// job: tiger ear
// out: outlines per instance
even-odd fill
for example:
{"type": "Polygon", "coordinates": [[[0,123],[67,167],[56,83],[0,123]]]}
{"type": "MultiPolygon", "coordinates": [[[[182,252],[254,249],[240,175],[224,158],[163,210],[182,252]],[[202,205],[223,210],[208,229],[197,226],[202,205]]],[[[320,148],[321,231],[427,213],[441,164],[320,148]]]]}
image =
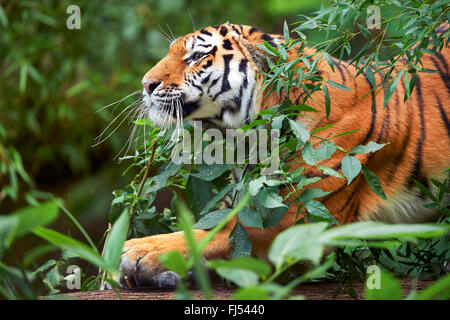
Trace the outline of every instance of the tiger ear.
{"type": "Polygon", "coordinates": [[[275,63],[276,57],[261,49],[256,44],[251,42],[244,38],[240,37],[239,44],[247,56],[247,59],[254,62],[260,72],[267,72],[270,70],[269,65],[267,60],[270,59],[275,63]]]}

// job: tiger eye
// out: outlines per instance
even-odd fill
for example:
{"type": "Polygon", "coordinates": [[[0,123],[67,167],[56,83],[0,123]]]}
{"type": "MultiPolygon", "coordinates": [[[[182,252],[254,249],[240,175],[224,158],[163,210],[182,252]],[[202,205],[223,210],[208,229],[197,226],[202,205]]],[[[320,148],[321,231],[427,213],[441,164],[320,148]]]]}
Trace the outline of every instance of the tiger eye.
{"type": "Polygon", "coordinates": [[[204,54],[200,52],[195,52],[192,57],[194,60],[198,60],[203,57],[204,54]]]}

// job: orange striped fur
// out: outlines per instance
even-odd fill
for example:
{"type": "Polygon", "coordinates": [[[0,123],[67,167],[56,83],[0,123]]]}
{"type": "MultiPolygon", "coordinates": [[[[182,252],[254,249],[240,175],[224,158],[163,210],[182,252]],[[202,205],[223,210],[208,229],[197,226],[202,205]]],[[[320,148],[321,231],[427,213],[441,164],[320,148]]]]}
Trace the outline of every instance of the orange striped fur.
{"type": "MultiPolygon", "coordinates": [[[[311,130],[333,123],[331,128],[321,131],[320,136],[327,138],[354,129],[360,129],[355,133],[332,140],[348,151],[354,147],[371,141],[390,144],[375,153],[356,155],[364,165],[368,166],[380,179],[388,200],[383,200],[372,192],[361,173],[349,186],[343,179],[323,175],[316,167],[306,166],[306,175],[324,177],[318,182],[309,186],[332,192],[321,200],[335,218],[342,224],[367,219],[391,222],[420,222],[433,220],[437,215],[433,210],[421,208],[425,197],[414,185],[413,178],[430,187],[427,179],[431,177],[438,179],[443,177],[442,171],[450,167],[450,85],[449,76],[450,52],[447,47],[439,54],[432,55],[426,54],[422,59],[425,68],[438,70],[438,73],[420,73],[414,90],[409,99],[403,102],[405,90],[402,80],[384,109],[384,89],[377,96],[373,93],[361,99],[372,87],[363,73],[355,79],[357,68],[345,62],[334,65],[335,73],[325,61],[320,61],[318,67],[324,79],[343,84],[352,90],[346,91],[329,86],[331,102],[331,115],[326,119],[323,92],[315,92],[307,104],[321,111],[315,119],[297,118],[311,130]]],[[[164,58],[144,76],[144,80],[164,86],[182,86],[187,74],[201,73],[212,65],[219,70],[230,68],[232,62],[222,59],[223,55],[232,53],[232,59],[248,60],[247,73],[254,72],[259,80],[263,59],[257,56],[262,52],[253,45],[264,41],[281,41],[282,36],[268,35],[253,27],[227,24],[209,27],[177,39],[171,46],[168,55],[164,58]],[[188,55],[192,37],[209,38],[208,34],[220,39],[220,45],[217,50],[197,62],[188,55]]],[[[157,275],[164,271],[158,261],[159,254],[175,249],[187,256],[187,252],[182,232],[130,240],[126,242],[121,267],[122,272],[136,284],[167,285],[171,280],[157,275]]],[[[253,256],[264,256],[271,242],[277,234],[294,223],[297,207],[293,204],[283,219],[276,227],[267,229],[246,228],[253,246],[253,256]]],[[[205,258],[227,258],[230,254],[228,235],[236,223],[233,221],[217,235],[204,251],[205,258]]],[[[274,90],[266,98],[262,94],[257,97],[249,113],[254,114],[263,109],[283,102],[286,94],[283,90],[279,95],[274,90]]],[[[344,153],[338,150],[332,157],[320,164],[339,170],[344,153]]],[[[288,93],[293,104],[302,103],[304,94],[301,89],[294,88],[288,93]]],[[[208,110],[200,112],[202,105],[188,106],[199,108],[192,112],[200,114],[199,118],[207,116],[208,110]]],[[[292,170],[306,164],[292,158],[290,162],[292,170]]],[[[195,230],[198,239],[204,238],[208,231],[195,230]]],[[[291,58],[297,54],[296,49],[289,52],[291,58]]],[[[381,75],[375,74],[377,83],[381,82],[381,75]]],[[[316,144],[320,141],[313,138],[312,143],[316,144]]],[[[228,84],[222,82],[222,89],[228,84]]]]}

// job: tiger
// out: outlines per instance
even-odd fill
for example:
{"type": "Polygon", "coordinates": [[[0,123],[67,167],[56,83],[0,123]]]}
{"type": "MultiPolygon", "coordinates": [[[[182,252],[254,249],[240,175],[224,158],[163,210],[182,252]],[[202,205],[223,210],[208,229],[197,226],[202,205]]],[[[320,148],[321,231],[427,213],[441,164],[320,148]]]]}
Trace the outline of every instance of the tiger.
{"type": "MultiPolygon", "coordinates": [[[[309,131],[330,125],[323,133],[324,139],[358,128],[353,134],[337,137],[333,141],[346,150],[373,141],[387,146],[374,153],[355,155],[360,161],[377,175],[387,196],[387,201],[374,194],[361,173],[349,184],[343,179],[323,174],[317,167],[303,164],[306,176],[323,178],[306,188],[317,188],[330,193],[320,199],[340,225],[366,220],[394,223],[418,223],[436,220],[436,210],[422,207],[427,198],[415,184],[416,180],[431,188],[428,178],[443,179],[443,171],[450,167],[450,93],[449,62],[450,52],[446,46],[439,52],[423,54],[422,67],[439,71],[434,73],[420,73],[410,97],[404,102],[405,86],[402,80],[384,108],[382,94],[375,94],[371,83],[365,73],[355,78],[359,67],[332,57],[334,67],[322,58],[318,61],[317,68],[325,81],[330,80],[344,85],[351,90],[343,90],[330,86],[328,90],[332,106],[327,118],[325,96],[320,92],[314,92],[307,103],[320,112],[320,117],[298,117],[294,120],[301,122],[309,131]]],[[[189,120],[197,120],[216,128],[240,128],[262,110],[281,103],[288,97],[295,104],[303,103],[305,92],[299,87],[292,87],[289,92],[272,90],[268,95],[259,92],[263,74],[269,71],[268,53],[259,46],[265,42],[276,48],[285,38],[281,35],[264,33],[258,27],[232,24],[210,26],[178,38],[170,44],[168,54],[142,77],[143,96],[149,120],[160,127],[175,123],[179,117],[189,120]],[[173,108],[174,100],[180,108],[173,108]]],[[[180,280],[177,275],[164,269],[157,257],[174,249],[187,258],[188,251],[182,231],[127,240],[124,245],[120,265],[121,278],[120,283],[123,287],[144,286],[173,286],[180,280]]],[[[275,227],[263,229],[244,226],[252,245],[252,256],[265,258],[274,237],[295,223],[298,204],[292,203],[283,218],[275,227]]],[[[202,253],[205,260],[230,258],[229,236],[236,222],[237,217],[212,238],[202,253]]],[[[344,152],[338,151],[330,158],[321,163],[340,172],[344,152]]],[[[200,240],[208,234],[208,230],[193,229],[196,239],[200,240]]],[[[296,46],[288,51],[289,61],[298,55],[296,46]]],[[[300,166],[297,161],[288,163],[293,171],[300,166]]],[[[305,47],[305,54],[314,53],[313,48],[305,47]]],[[[381,81],[382,75],[375,73],[377,83],[381,81]]],[[[284,197],[288,191],[281,189],[280,194],[284,197]]],[[[397,62],[396,71],[400,68],[402,62],[397,62]]]]}

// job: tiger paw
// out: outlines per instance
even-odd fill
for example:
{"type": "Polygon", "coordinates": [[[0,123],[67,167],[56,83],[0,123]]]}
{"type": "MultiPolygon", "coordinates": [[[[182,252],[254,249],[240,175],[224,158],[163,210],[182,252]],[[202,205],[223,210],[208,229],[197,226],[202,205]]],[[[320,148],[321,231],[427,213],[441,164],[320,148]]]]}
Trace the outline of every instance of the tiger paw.
{"type": "Polygon", "coordinates": [[[175,287],[181,279],[177,274],[166,270],[159,261],[159,256],[172,250],[180,251],[184,255],[186,250],[180,241],[177,242],[173,234],[171,235],[162,235],[147,237],[140,239],[132,239],[125,242],[119,269],[122,275],[119,281],[119,285],[123,288],[152,287],[164,288],[175,287]]]}

